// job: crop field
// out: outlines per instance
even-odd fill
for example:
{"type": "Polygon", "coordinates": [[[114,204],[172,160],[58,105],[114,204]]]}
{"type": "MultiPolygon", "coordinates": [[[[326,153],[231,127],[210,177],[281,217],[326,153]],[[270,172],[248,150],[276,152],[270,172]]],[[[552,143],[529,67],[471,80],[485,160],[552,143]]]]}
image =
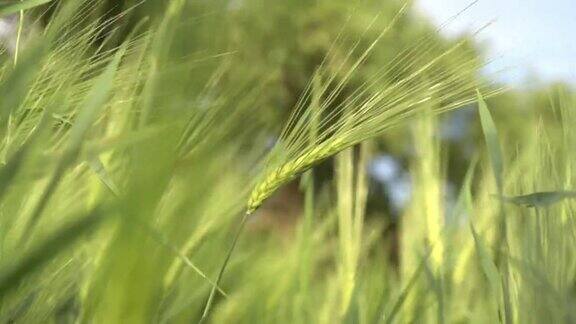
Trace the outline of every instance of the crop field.
{"type": "MultiPolygon", "coordinates": [[[[576,92],[570,84],[554,83],[528,88],[513,88],[496,81],[498,72],[485,73],[491,62],[475,38],[491,25],[451,39],[404,1],[294,0],[146,0],[17,0],[0,2],[0,323],[513,323],[576,323],[576,92]]],[[[467,11],[465,3],[446,26],[467,11]]]]}

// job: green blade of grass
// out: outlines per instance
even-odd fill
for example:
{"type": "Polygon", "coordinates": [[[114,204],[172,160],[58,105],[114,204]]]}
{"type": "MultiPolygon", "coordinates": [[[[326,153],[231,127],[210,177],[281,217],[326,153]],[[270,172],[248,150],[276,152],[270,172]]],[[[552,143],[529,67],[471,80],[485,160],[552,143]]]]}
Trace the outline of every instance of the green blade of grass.
{"type": "Polygon", "coordinates": [[[497,297],[496,308],[502,312],[502,307],[500,302],[502,295],[502,287],[501,283],[500,276],[498,269],[492,260],[486,247],[482,239],[481,239],[472,223],[470,223],[470,230],[473,236],[475,247],[483,274],[484,274],[489,284],[492,293],[497,297]]]}
{"type": "Polygon", "coordinates": [[[478,106],[481,124],[488,150],[489,157],[499,193],[502,194],[503,186],[503,160],[499,140],[498,132],[488,107],[481,93],[478,90],[478,106]]]}
{"type": "Polygon", "coordinates": [[[0,299],[10,291],[16,288],[24,279],[47,263],[63,250],[71,246],[83,236],[93,231],[105,219],[100,211],[97,209],[85,216],[61,227],[33,247],[28,254],[11,266],[0,275],[0,299]]]}
{"type": "Polygon", "coordinates": [[[445,290],[442,275],[441,273],[436,274],[432,266],[427,258],[423,258],[424,264],[424,268],[430,287],[436,298],[437,304],[437,323],[441,324],[446,322],[446,318],[445,303],[446,305],[445,296],[445,290]]]}
{"type": "Polygon", "coordinates": [[[451,212],[450,219],[456,220],[459,214],[466,212],[466,203],[467,195],[469,192],[472,185],[472,181],[474,177],[474,173],[475,173],[478,161],[478,155],[475,155],[472,159],[465,175],[464,180],[457,198],[456,203],[454,207],[451,212]]]}
{"type": "Polygon", "coordinates": [[[18,61],[20,45],[21,41],[23,28],[24,24],[24,11],[20,9],[19,14],[18,28],[17,30],[16,41],[14,55],[14,65],[17,65],[18,61]]]}
{"type": "Polygon", "coordinates": [[[41,45],[30,48],[21,55],[21,63],[12,69],[7,76],[3,76],[2,82],[0,85],[0,131],[4,132],[6,126],[4,124],[10,115],[19,107],[26,96],[30,87],[38,73],[40,69],[40,65],[46,51],[46,47],[41,45]]]}
{"type": "Polygon", "coordinates": [[[199,323],[204,323],[207,319],[210,312],[217,288],[218,287],[229,262],[245,226],[247,219],[251,215],[247,213],[242,216],[241,221],[234,235],[230,248],[229,248],[222,266],[221,266],[214,285],[213,285],[211,290],[207,301],[203,311],[202,316],[199,323]]]}
{"type": "Polygon", "coordinates": [[[95,156],[96,157],[89,158],[87,162],[91,170],[97,175],[100,180],[115,196],[119,196],[119,191],[112,178],[106,169],[104,165],[99,157],[95,156]]]}
{"type": "Polygon", "coordinates": [[[529,194],[509,197],[503,197],[501,201],[514,204],[518,206],[533,207],[546,207],[560,202],[564,200],[576,198],[576,191],[549,191],[545,192],[537,192],[529,194]]]}
{"type": "Polygon", "coordinates": [[[19,171],[23,165],[25,158],[29,152],[34,142],[34,140],[38,138],[41,131],[44,127],[46,123],[47,117],[46,119],[47,114],[44,113],[43,117],[38,126],[28,140],[16,150],[4,166],[0,170],[0,200],[1,200],[19,171]]]}
{"type": "MultiPolygon", "coordinates": [[[[224,296],[227,297],[226,292],[215,284],[202,270],[183,253],[180,250],[176,245],[169,241],[169,239],[159,231],[149,224],[142,222],[134,222],[145,231],[144,232],[165,248],[184,264],[195,272],[205,280],[224,296]]],[[[118,197],[120,194],[118,188],[99,157],[94,157],[88,160],[88,163],[93,172],[97,175],[99,179],[114,196],[118,197]]]]}
{"type": "Polygon", "coordinates": [[[0,1],[0,17],[16,13],[20,11],[28,10],[53,1],[54,0],[26,0],[20,1],[15,0],[11,1],[0,1]]]}
{"type": "Polygon", "coordinates": [[[102,74],[95,81],[82,106],[82,108],[76,121],[70,131],[70,135],[69,145],[66,151],[60,160],[41,197],[24,228],[23,237],[26,238],[34,228],[38,221],[52,194],[56,189],[68,166],[74,161],[78,154],[85,136],[100,110],[106,103],[108,99],[114,83],[114,79],[122,58],[126,51],[126,42],[117,52],[102,74]]]}
{"type": "Polygon", "coordinates": [[[411,291],[415,288],[417,283],[420,276],[425,270],[427,260],[430,258],[433,248],[434,247],[430,247],[426,253],[422,258],[420,263],[417,268],[409,279],[406,285],[402,290],[387,315],[386,314],[385,310],[382,310],[380,318],[387,324],[394,323],[395,318],[399,313],[403,305],[411,291]]]}
{"type": "Polygon", "coordinates": [[[213,288],[225,297],[228,297],[227,293],[213,281],[193,262],[172,243],[168,239],[165,235],[154,228],[151,225],[143,223],[138,223],[139,226],[151,237],[162,246],[169,251],[184,264],[191,269],[210,284],[213,288]]]}
{"type": "MultiPolygon", "coordinates": [[[[503,179],[504,167],[502,152],[497,129],[487,105],[480,91],[477,91],[477,96],[480,118],[483,132],[488,149],[489,158],[492,166],[492,171],[495,179],[499,198],[503,197],[504,189],[503,179]]],[[[510,269],[507,261],[502,253],[497,253],[495,261],[502,274],[502,290],[504,306],[503,305],[504,319],[504,323],[512,323],[512,304],[510,296],[510,269]]],[[[495,248],[503,246],[505,251],[509,252],[508,232],[508,228],[504,206],[502,200],[499,203],[499,229],[498,236],[495,242],[495,248]]]]}

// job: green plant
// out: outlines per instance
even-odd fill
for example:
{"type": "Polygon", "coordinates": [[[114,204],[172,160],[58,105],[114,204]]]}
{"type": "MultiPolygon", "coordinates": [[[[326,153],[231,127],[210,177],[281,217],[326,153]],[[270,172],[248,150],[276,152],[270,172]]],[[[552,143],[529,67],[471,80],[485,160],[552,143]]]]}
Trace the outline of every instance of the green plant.
{"type": "MultiPolygon", "coordinates": [[[[27,9],[20,24],[47,22],[33,29],[21,28],[18,58],[0,55],[0,322],[111,323],[257,323],[556,322],[574,321],[576,241],[574,215],[574,92],[568,87],[500,94],[499,87],[478,73],[484,63],[469,38],[444,40],[433,27],[397,2],[332,0],[308,1],[168,1],[164,3],[122,2],[124,13],[105,16],[111,1],[59,1],[27,9]],[[409,177],[411,198],[394,212],[367,171],[380,154],[399,156],[398,178],[409,177]],[[447,111],[461,107],[473,116],[465,134],[468,153],[442,137],[447,111]],[[462,169],[462,179],[450,171],[462,169]]],[[[13,14],[40,2],[9,3],[13,14]]]]}

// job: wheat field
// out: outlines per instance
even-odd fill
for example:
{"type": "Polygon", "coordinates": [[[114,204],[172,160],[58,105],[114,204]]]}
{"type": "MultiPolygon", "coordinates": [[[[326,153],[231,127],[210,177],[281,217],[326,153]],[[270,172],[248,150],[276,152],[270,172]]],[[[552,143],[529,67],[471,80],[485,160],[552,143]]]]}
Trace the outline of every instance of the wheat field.
{"type": "Polygon", "coordinates": [[[0,28],[0,45],[0,323],[576,323],[576,187],[574,183],[576,171],[576,93],[568,84],[549,84],[537,89],[512,89],[481,71],[491,63],[474,39],[490,24],[456,39],[445,39],[438,28],[413,11],[411,2],[323,0],[311,1],[191,1],[26,0],[0,2],[0,28]],[[394,160],[394,172],[375,163],[394,160]],[[461,130],[451,137],[447,133],[451,126],[461,130]]]}

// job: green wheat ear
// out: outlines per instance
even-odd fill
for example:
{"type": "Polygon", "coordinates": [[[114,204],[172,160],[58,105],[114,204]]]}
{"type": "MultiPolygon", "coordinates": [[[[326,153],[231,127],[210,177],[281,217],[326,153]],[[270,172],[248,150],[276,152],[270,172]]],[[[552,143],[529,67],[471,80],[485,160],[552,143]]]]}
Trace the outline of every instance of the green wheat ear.
{"type": "Polygon", "coordinates": [[[428,35],[414,45],[400,52],[391,62],[368,77],[367,81],[351,89],[351,79],[379,42],[391,29],[407,9],[406,4],[383,31],[366,47],[362,48],[359,39],[346,53],[338,52],[339,38],[334,44],[317,70],[315,76],[309,83],[275,146],[269,154],[265,168],[256,182],[246,205],[246,213],[237,229],[204,309],[201,322],[207,319],[213,302],[217,287],[224,273],[248,216],[253,213],[280,187],[315,165],[347,148],[374,137],[424,109],[439,113],[475,102],[477,88],[489,95],[499,92],[476,77],[480,67],[473,49],[467,46],[467,40],[463,40],[446,49],[434,39],[437,35],[428,35]]]}
{"type": "Polygon", "coordinates": [[[261,182],[254,188],[250,196],[247,206],[247,214],[251,214],[262,205],[262,203],[276,191],[279,187],[288,182],[301,173],[311,168],[320,161],[332,156],[346,148],[348,146],[340,139],[334,139],[320,145],[313,147],[296,159],[289,161],[274,170],[261,182]]]}
{"type": "MultiPolygon", "coordinates": [[[[252,213],[281,186],[315,165],[347,148],[379,135],[388,129],[430,107],[433,113],[439,113],[476,102],[476,89],[483,89],[489,96],[499,92],[475,77],[479,67],[474,57],[465,46],[465,40],[443,51],[426,40],[398,55],[391,63],[354,91],[340,103],[335,102],[349,82],[350,78],[373,48],[374,43],[354,62],[347,62],[353,55],[349,52],[345,61],[340,63],[336,73],[332,73],[319,89],[310,90],[309,86],[284,130],[276,146],[269,155],[267,164],[250,195],[246,208],[248,214],[252,213]],[[319,97],[323,100],[315,105],[304,106],[306,102],[312,102],[311,96],[319,97]],[[318,127],[317,140],[311,141],[308,135],[313,132],[312,127],[318,127]],[[456,69],[444,72],[443,68],[447,63],[456,65],[456,69]],[[441,53],[431,59],[420,53],[424,52],[441,53]],[[336,81],[335,74],[345,74],[345,79],[336,81]],[[390,84],[382,83],[387,79],[398,80],[390,84]],[[343,66],[352,66],[343,71],[343,66]]],[[[317,73],[321,76],[331,63],[329,55],[317,73]]]]}

